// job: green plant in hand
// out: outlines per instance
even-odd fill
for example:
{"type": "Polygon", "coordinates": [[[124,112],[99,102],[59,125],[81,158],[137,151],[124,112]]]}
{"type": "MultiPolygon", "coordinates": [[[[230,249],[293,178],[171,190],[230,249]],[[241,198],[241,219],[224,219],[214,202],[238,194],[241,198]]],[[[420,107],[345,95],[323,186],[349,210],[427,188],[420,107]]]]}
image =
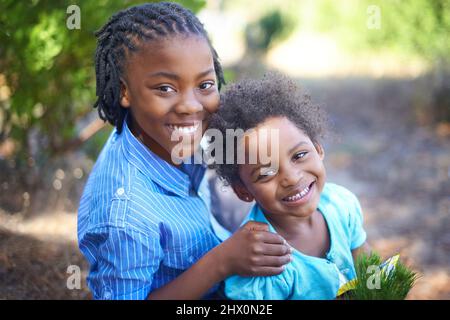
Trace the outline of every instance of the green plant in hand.
{"type": "Polygon", "coordinates": [[[383,265],[380,256],[376,253],[371,253],[370,255],[362,254],[358,257],[355,263],[355,267],[357,278],[353,289],[345,293],[345,298],[353,300],[401,300],[405,299],[407,295],[419,277],[417,273],[398,260],[395,265],[383,265]]]}

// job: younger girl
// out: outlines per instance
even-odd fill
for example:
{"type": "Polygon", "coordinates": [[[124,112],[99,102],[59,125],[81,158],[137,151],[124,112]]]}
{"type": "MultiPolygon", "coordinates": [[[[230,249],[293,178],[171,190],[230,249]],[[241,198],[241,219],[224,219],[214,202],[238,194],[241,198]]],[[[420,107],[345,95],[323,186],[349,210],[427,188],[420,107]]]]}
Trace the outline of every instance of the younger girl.
{"type": "Polygon", "coordinates": [[[232,85],[224,94],[220,109],[211,121],[210,128],[218,129],[225,137],[231,129],[242,129],[238,144],[223,140],[224,146],[235,145],[234,153],[237,157],[241,145],[245,156],[245,164],[215,162],[216,171],[230,184],[240,199],[247,202],[256,201],[246,220],[268,223],[270,231],[280,234],[293,249],[293,260],[281,274],[269,277],[250,277],[232,276],[225,281],[225,294],[233,299],[334,299],[341,284],[355,278],[354,257],[359,251],[367,249],[361,209],[357,198],[349,191],[343,187],[327,182],[323,163],[324,151],[318,139],[323,131],[323,115],[294,82],[282,76],[270,75],[259,81],[245,81],[232,85]],[[262,162],[261,157],[266,149],[271,161],[262,162]],[[278,132],[278,139],[274,138],[273,131],[278,132]],[[248,159],[256,159],[253,163],[248,159]]]}
{"type": "Polygon", "coordinates": [[[189,159],[198,146],[211,114],[216,111],[219,101],[218,90],[223,82],[222,70],[216,53],[210,43],[203,26],[190,11],[174,3],[153,3],[130,8],[115,14],[99,32],[95,63],[98,99],[95,104],[102,119],[115,126],[90,175],[81,200],[78,215],[78,239],[80,249],[90,263],[90,270],[87,281],[95,299],[195,299],[214,294],[219,282],[232,274],[249,275],[273,275],[281,272],[285,263],[289,261],[289,248],[281,237],[268,231],[267,225],[256,223],[247,224],[220,245],[227,236],[219,237],[222,231],[210,213],[204,180],[205,166],[200,164],[174,163],[171,150],[179,143],[172,136],[182,137],[183,145],[180,156],[189,159]]]}

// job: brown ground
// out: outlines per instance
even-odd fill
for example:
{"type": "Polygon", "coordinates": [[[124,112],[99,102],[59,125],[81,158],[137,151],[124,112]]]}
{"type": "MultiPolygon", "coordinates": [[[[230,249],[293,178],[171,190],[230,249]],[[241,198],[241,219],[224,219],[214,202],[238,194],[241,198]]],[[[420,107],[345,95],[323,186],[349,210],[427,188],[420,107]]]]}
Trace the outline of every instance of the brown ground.
{"type": "MultiPolygon", "coordinates": [[[[385,257],[400,252],[403,259],[423,276],[409,295],[409,299],[450,299],[450,138],[448,126],[430,127],[417,127],[415,101],[420,98],[412,81],[358,79],[348,80],[335,79],[326,81],[301,81],[312,92],[313,100],[324,104],[334,125],[334,135],[326,141],[326,162],[329,180],[346,186],[359,196],[366,218],[365,223],[371,245],[385,257]]],[[[78,251],[76,243],[76,214],[60,212],[41,213],[25,220],[20,214],[11,215],[0,211],[0,299],[85,299],[91,297],[83,278],[82,290],[67,290],[66,283],[68,278],[67,267],[71,265],[79,265],[86,277],[87,265],[78,251]]]]}
{"type": "Polygon", "coordinates": [[[60,212],[42,214],[34,218],[25,220],[17,214],[13,216],[0,211],[0,299],[89,299],[91,295],[85,283],[87,264],[82,257],[77,247],[76,240],[76,214],[60,212]],[[67,281],[72,274],[67,273],[69,265],[78,265],[82,271],[81,289],[68,290],[67,281]]]}
{"type": "Polygon", "coordinates": [[[302,83],[310,90],[314,100],[324,104],[334,125],[333,134],[326,142],[328,179],[346,186],[357,194],[361,202],[366,219],[365,223],[370,243],[383,256],[387,257],[397,253],[422,276],[409,295],[409,299],[450,299],[450,126],[442,124],[436,127],[417,126],[420,116],[415,108],[416,100],[422,96],[418,84],[411,81],[354,79],[350,80],[308,81],[302,83]]]}

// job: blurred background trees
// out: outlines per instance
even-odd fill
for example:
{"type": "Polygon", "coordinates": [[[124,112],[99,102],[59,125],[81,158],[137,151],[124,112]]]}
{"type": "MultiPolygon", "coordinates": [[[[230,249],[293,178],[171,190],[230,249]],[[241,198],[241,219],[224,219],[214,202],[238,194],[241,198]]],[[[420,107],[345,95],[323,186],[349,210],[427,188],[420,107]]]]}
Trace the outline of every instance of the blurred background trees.
{"type": "MultiPolygon", "coordinates": [[[[93,34],[115,11],[140,2],[111,0],[93,1],[55,1],[42,0],[24,1],[0,0],[0,130],[0,190],[9,195],[0,200],[0,204],[12,211],[21,211],[24,203],[31,202],[34,191],[58,189],[61,172],[57,173],[66,163],[65,157],[69,154],[83,155],[71,170],[79,169],[77,176],[90,170],[84,157],[94,160],[111,129],[101,124],[91,106],[95,99],[95,81],[93,60],[96,42],[93,34]],[[74,3],[80,7],[81,28],[70,30],[65,23],[70,15],[66,9],[74,3]]],[[[267,55],[291,37],[295,31],[312,31],[332,37],[341,47],[354,54],[384,52],[423,62],[428,70],[419,85],[416,113],[427,123],[450,122],[449,73],[450,42],[448,38],[450,27],[450,0],[351,0],[341,1],[323,0],[247,1],[229,0],[225,1],[213,1],[221,12],[248,11],[241,31],[246,53],[239,62],[226,65],[226,75],[229,81],[245,73],[256,75],[264,71],[267,55]],[[372,29],[368,24],[379,13],[379,25],[372,29]]],[[[206,0],[183,0],[182,4],[197,12],[206,7],[206,0]]],[[[210,30],[214,43],[220,45],[223,40],[210,30]]],[[[292,48],[292,52],[302,52],[305,48],[292,48]]],[[[221,25],[222,32],[229,32],[227,25],[221,25]]]]}
{"type": "MultiPolygon", "coordinates": [[[[450,298],[450,155],[450,0],[182,0],[178,1],[195,11],[208,30],[225,68],[225,77],[228,82],[245,77],[259,77],[269,69],[279,70],[296,79],[329,114],[337,140],[325,141],[327,176],[331,181],[344,185],[354,192],[361,201],[370,241],[374,249],[386,257],[398,253],[411,260],[423,276],[411,298],[450,298]]],[[[75,214],[86,179],[111,127],[98,120],[97,111],[92,109],[95,98],[94,56],[96,40],[93,34],[116,11],[140,2],[127,0],[69,1],[32,0],[24,1],[0,0],[0,277],[5,283],[0,289],[0,298],[89,298],[85,283],[80,291],[66,290],[67,265],[81,265],[85,279],[87,267],[77,248],[75,214]],[[80,7],[80,29],[67,28],[68,9],[71,4],[80,7]]],[[[225,201],[235,205],[237,225],[246,209],[229,190],[225,201]]],[[[217,184],[215,190],[223,191],[222,186],[217,184]]]]}
{"type": "Polygon", "coordinates": [[[429,74],[425,81],[426,88],[421,88],[422,94],[431,96],[430,106],[419,106],[417,112],[421,114],[427,113],[430,122],[450,122],[450,38],[450,0],[435,0],[431,1],[423,0],[414,1],[394,0],[385,0],[373,1],[369,0],[355,1],[347,1],[347,6],[339,6],[329,0],[319,0],[317,4],[319,9],[316,22],[319,30],[332,34],[351,50],[379,50],[389,51],[407,57],[417,57],[424,60],[428,64],[429,74]],[[367,25],[366,32],[354,32],[362,25],[367,25]],[[371,25],[378,14],[380,19],[379,25],[371,25]],[[422,92],[429,89],[433,92],[422,92]],[[367,15],[360,14],[365,11],[367,15]]]}

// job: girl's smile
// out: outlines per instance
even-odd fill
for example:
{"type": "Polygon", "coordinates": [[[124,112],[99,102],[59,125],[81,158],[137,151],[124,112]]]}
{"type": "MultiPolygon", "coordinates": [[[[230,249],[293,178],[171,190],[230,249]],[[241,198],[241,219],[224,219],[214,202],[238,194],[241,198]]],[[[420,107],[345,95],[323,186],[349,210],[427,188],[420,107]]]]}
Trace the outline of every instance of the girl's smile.
{"type": "Polygon", "coordinates": [[[202,121],[205,119],[200,119],[195,121],[182,123],[174,123],[168,124],[166,125],[170,135],[174,134],[182,136],[186,136],[195,135],[201,127],[202,121]]]}
{"type": "Polygon", "coordinates": [[[315,181],[313,181],[305,187],[299,187],[295,188],[295,190],[291,192],[289,192],[288,196],[282,198],[281,200],[283,204],[289,207],[294,207],[302,205],[307,202],[309,201],[316,189],[315,188],[315,181]]]}

